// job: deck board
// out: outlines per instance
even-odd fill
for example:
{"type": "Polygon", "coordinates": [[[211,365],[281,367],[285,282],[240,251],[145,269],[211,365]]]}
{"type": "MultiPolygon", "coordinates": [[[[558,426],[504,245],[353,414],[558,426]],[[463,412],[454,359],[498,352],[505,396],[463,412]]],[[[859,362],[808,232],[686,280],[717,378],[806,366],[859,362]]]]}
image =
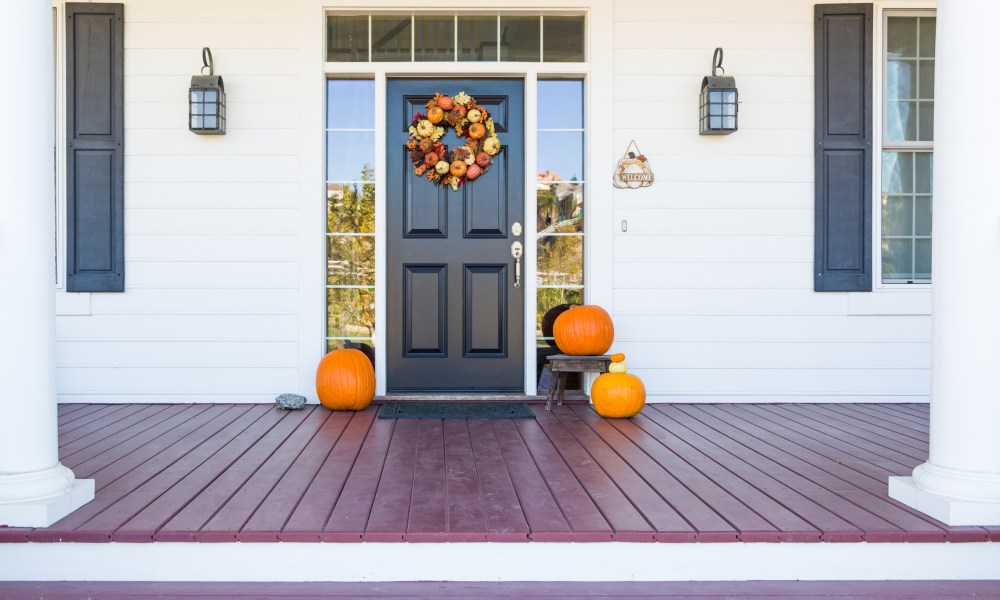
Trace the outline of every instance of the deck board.
{"type": "Polygon", "coordinates": [[[315,405],[300,411],[281,411],[269,405],[85,405],[59,406],[61,458],[78,476],[96,479],[98,497],[51,528],[0,528],[0,543],[49,542],[235,542],[321,542],[606,541],[685,542],[784,541],[953,542],[1000,541],[1000,527],[950,527],[888,498],[887,477],[906,474],[926,459],[928,410],[921,404],[805,405],[801,404],[649,405],[634,419],[606,421],[585,404],[532,409],[537,419],[497,420],[378,420],[376,406],[357,413],[333,412],[315,405]]]}
{"type": "MultiPolygon", "coordinates": [[[[320,428],[308,442],[287,470],[237,534],[240,541],[249,542],[279,542],[279,535],[304,496],[311,483],[317,480],[319,471],[338,443],[351,419],[352,414],[343,412],[328,412],[320,428]]],[[[323,524],[330,511],[326,510],[323,516],[323,524]]]]}
{"type": "MultiPolygon", "coordinates": [[[[468,420],[467,425],[479,484],[482,496],[486,520],[486,537],[488,541],[527,541],[530,530],[524,508],[520,501],[507,463],[505,463],[497,437],[489,420],[468,420]]],[[[554,502],[549,494],[544,500],[554,502]]]]}
{"type": "MultiPolygon", "coordinates": [[[[365,412],[350,415],[350,420],[330,450],[319,470],[308,484],[303,495],[286,521],[279,535],[281,541],[320,541],[322,537],[321,533],[328,522],[332,512],[337,503],[373,423],[374,416],[373,412],[365,412]]],[[[244,535],[250,533],[244,528],[244,535]]]]}

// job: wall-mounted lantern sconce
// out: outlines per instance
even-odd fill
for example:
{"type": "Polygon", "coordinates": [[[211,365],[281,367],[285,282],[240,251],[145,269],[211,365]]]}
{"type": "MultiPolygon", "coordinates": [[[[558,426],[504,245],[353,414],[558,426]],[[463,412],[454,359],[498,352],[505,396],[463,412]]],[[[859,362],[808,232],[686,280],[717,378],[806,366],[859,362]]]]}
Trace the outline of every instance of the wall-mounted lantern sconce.
{"type": "Polygon", "coordinates": [[[212,54],[209,48],[205,47],[202,51],[203,65],[200,75],[192,76],[189,92],[189,129],[196,134],[219,135],[225,135],[226,124],[224,83],[221,76],[215,76],[212,54]],[[208,74],[204,74],[207,68],[208,74]]]}
{"type": "Polygon", "coordinates": [[[737,130],[738,93],[735,83],[735,78],[731,76],[719,76],[718,72],[726,73],[722,66],[723,52],[722,48],[716,48],[713,57],[712,75],[704,77],[700,97],[700,135],[728,135],[737,130]]]}

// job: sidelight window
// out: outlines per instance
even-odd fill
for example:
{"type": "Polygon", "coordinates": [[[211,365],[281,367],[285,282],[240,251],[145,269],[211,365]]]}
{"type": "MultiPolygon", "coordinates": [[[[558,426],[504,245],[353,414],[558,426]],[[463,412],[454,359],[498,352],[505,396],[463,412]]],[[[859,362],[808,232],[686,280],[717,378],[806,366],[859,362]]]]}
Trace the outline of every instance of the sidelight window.
{"type": "Polygon", "coordinates": [[[537,174],[536,185],[537,207],[537,295],[536,334],[539,365],[544,365],[546,356],[557,353],[551,329],[553,319],[570,305],[583,303],[584,279],[584,214],[585,202],[583,82],[578,80],[539,80],[538,85],[537,174]]]}
{"type": "Polygon", "coordinates": [[[375,149],[374,84],[373,80],[328,80],[327,86],[326,166],[327,246],[327,349],[362,344],[373,345],[375,328],[375,233],[374,218],[375,196],[375,149]]]}

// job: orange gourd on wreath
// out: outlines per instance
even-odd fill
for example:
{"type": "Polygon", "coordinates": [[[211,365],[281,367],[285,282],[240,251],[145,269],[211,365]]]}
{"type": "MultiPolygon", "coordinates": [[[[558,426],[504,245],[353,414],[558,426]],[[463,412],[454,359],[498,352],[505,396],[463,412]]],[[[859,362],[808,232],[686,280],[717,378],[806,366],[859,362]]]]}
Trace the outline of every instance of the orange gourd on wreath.
{"type": "Polygon", "coordinates": [[[586,356],[592,356],[603,355],[612,345],[614,338],[614,328],[612,320],[606,311],[599,306],[592,305],[571,306],[568,310],[557,317],[553,325],[553,334],[556,344],[561,351],[567,355],[586,356]]]}
{"type": "Polygon", "coordinates": [[[608,372],[600,375],[595,381],[591,388],[591,397],[595,411],[604,418],[629,418],[638,414],[644,406],[646,394],[644,385],[639,377],[628,373],[624,361],[625,355],[618,353],[611,356],[612,363],[608,366],[608,372]]]}
{"type": "Polygon", "coordinates": [[[364,410],[373,400],[375,388],[374,370],[371,362],[365,354],[357,349],[342,348],[329,352],[319,363],[316,375],[317,394],[322,405],[332,410],[364,410]]]}

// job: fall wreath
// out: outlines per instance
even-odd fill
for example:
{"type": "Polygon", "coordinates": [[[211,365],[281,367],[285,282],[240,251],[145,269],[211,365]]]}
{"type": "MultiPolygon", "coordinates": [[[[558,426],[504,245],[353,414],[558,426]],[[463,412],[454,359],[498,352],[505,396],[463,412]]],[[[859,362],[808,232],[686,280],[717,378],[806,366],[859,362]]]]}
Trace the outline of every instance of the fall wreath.
{"type": "Polygon", "coordinates": [[[415,175],[425,176],[436,185],[448,184],[455,190],[467,181],[475,180],[487,170],[494,156],[500,151],[501,145],[495,131],[494,122],[486,109],[477,103],[475,99],[462,91],[453,97],[436,93],[432,99],[426,103],[427,114],[416,113],[410,126],[407,146],[415,175]],[[451,150],[441,140],[449,126],[454,129],[457,136],[464,139],[464,144],[451,150]]]}

